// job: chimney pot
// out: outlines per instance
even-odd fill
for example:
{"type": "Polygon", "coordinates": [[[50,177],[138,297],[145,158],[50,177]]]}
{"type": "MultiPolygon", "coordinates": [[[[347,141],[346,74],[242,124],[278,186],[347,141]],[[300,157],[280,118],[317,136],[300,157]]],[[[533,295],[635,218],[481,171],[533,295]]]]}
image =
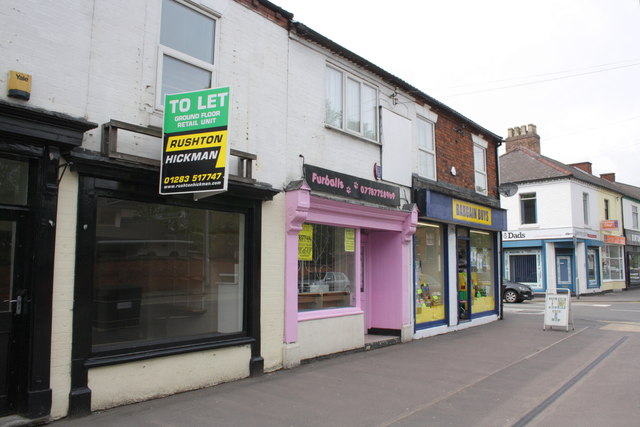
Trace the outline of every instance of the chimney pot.
{"type": "Polygon", "coordinates": [[[527,125],[523,125],[508,129],[508,136],[505,140],[505,147],[507,153],[519,147],[523,147],[533,151],[538,154],[541,154],[540,145],[540,137],[537,133],[536,125],[531,124],[527,125]]]}

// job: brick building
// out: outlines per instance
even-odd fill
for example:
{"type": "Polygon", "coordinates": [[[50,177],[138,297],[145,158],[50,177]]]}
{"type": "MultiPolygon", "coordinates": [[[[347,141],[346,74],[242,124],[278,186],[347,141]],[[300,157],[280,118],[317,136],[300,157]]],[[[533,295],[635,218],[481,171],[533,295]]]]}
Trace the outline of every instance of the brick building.
{"type": "Polygon", "coordinates": [[[497,162],[499,137],[402,80],[293,20],[292,14],[265,0],[147,0],[135,2],[95,0],[76,5],[17,1],[3,13],[0,34],[7,42],[0,47],[6,66],[0,81],[8,90],[0,98],[0,275],[0,412],[44,420],[85,414],[98,410],[216,384],[300,364],[303,360],[365,347],[365,341],[389,336],[405,341],[494,321],[499,317],[499,232],[504,226],[504,212],[499,208],[497,162]],[[211,88],[228,88],[228,179],[226,192],[208,197],[159,193],[160,165],[165,166],[163,130],[167,95],[211,88]],[[28,78],[31,86],[12,87],[16,75],[28,78]]]}

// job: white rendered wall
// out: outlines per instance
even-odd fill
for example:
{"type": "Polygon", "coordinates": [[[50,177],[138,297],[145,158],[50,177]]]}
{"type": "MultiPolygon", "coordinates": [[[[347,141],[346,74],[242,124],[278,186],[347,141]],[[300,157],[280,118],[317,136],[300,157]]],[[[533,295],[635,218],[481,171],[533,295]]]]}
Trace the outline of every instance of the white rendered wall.
{"type": "Polygon", "coordinates": [[[250,345],[239,348],[220,349],[145,360],[139,362],[89,369],[89,387],[92,391],[91,401],[92,411],[99,410],[173,394],[179,391],[193,390],[243,378],[249,376],[250,345]]]}
{"type": "Polygon", "coordinates": [[[636,227],[633,226],[633,208],[634,206],[640,217],[640,202],[635,201],[630,199],[624,198],[622,202],[624,230],[625,229],[633,231],[640,232],[640,224],[636,227]]]}
{"type": "Polygon", "coordinates": [[[264,360],[264,371],[272,371],[283,367],[283,356],[282,352],[284,324],[284,297],[285,233],[284,227],[285,221],[285,200],[284,193],[280,193],[271,201],[264,202],[262,206],[261,287],[261,353],[264,360]]]}
{"type": "Polygon", "coordinates": [[[362,315],[351,315],[324,319],[303,321],[298,323],[298,339],[300,360],[310,359],[316,357],[364,347],[364,320],[362,315]]]}

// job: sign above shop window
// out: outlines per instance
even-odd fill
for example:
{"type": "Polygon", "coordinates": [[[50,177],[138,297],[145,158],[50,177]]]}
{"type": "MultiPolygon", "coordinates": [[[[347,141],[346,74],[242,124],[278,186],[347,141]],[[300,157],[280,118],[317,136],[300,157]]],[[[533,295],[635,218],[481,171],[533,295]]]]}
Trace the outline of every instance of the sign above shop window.
{"type": "Polygon", "coordinates": [[[454,199],[452,200],[453,206],[453,218],[458,220],[481,224],[490,225],[492,224],[491,213],[491,208],[454,199]]]}
{"type": "Polygon", "coordinates": [[[162,158],[160,176],[160,194],[196,193],[210,195],[227,191],[229,147],[227,137],[228,131],[229,87],[223,87],[192,92],[167,95],[165,101],[162,158]]]}
{"type": "Polygon", "coordinates": [[[604,242],[606,243],[613,244],[624,245],[626,244],[626,240],[624,236],[623,236],[604,235],[604,242]]]}
{"type": "Polygon", "coordinates": [[[331,194],[353,199],[362,200],[378,204],[396,207],[400,205],[400,197],[399,188],[394,186],[364,179],[309,165],[304,165],[304,171],[307,183],[312,190],[331,194]]]}

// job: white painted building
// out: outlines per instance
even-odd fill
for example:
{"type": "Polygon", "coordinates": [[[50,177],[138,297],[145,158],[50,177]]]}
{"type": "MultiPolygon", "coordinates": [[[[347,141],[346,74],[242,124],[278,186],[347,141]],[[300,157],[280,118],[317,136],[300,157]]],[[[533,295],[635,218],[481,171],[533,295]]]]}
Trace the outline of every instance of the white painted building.
{"type": "Polygon", "coordinates": [[[509,136],[505,141],[507,151],[500,159],[501,182],[517,185],[517,191],[510,195],[504,194],[500,197],[502,205],[508,212],[507,231],[503,232],[504,279],[529,284],[535,292],[541,293],[562,288],[577,294],[591,293],[623,288],[624,263],[620,253],[624,245],[620,226],[622,225],[621,195],[614,185],[605,179],[593,176],[590,172],[590,163],[566,165],[540,154],[540,139],[533,124],[509,130],[509,136]]]}

